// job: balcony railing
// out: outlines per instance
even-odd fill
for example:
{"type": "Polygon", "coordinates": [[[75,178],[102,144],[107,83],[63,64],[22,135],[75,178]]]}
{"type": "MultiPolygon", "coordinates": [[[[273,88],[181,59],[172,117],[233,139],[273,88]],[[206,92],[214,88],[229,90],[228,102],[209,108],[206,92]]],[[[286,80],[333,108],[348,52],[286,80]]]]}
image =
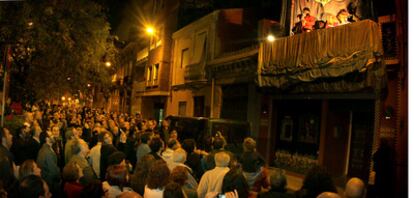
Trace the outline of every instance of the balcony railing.
{"type": "Polygon", "coordinates": [[[187,65],[185,68],[184,75],[185,82],[202,81],[206,79],[204,63],[198,63],[196,64],[187,65]]]}

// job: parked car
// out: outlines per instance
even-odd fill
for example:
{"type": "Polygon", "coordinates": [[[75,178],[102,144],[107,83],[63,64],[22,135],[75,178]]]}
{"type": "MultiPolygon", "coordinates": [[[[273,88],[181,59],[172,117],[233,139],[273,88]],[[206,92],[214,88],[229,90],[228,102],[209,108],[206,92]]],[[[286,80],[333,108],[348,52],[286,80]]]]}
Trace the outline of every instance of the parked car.
{"type": "Polygon", "coordinates": [[[178,140],[183,140],[189,138],[195,139],[198,148],[208,151],[211,149],[212,137],[217,135],[221,135],[225,138],[227,142],[226,149],[227,149],[235,153],[242,153],[242,144],[245,137],[250,136],[251,130],[249,122],[245,121],[241,121],[225,119],[221,119],[200,117],[191,117],[173,116],[169,116],[166,118],[170,120],[170,124],[171,130],[176,130],[178,135],[178,140]]]}

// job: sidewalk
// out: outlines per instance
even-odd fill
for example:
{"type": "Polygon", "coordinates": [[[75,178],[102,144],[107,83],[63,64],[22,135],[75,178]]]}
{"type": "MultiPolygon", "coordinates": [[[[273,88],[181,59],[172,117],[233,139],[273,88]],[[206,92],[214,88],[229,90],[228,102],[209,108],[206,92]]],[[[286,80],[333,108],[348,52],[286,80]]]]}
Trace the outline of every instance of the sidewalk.
{"type": "MultiPolygon", "coordinates": [[[[302,186],[304,178],[304,177],[305,176],[286,171],[287,185],[288,192],[289,191],[294,192],[299,190],[302,186]]],[[[338,189],[338,194],[343,194],[344,188],[344,179],[342,178],[334,178],[334,181],[336,185],[337,191],[338,189]]]]}

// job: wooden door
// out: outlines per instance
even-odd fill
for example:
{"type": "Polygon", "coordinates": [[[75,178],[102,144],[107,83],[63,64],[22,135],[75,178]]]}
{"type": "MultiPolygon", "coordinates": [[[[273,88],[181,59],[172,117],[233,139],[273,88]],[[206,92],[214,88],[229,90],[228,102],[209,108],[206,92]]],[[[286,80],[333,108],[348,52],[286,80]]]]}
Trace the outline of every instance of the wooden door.
{"type": "Polygon", "coordinates": [[[329,111],[328,114],[326,130],[326,136],[324,158],[324,165],[333,176],[341,176],[345,174],[346,164],[347,160],[348,144],[349,133],[350,121],[350,111],[329,111]]]}

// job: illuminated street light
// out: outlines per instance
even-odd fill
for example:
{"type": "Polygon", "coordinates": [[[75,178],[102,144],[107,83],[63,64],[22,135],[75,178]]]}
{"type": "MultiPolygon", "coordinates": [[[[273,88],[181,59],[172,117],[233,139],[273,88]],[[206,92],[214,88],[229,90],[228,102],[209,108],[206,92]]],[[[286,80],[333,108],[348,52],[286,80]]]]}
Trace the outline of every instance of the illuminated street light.
{"type": "Polygon", "coordinates": [[[35,24],[31,21],[29,23],[28,21],[28,26],[31,27],[35,24]]]}
{"type": "Polygon", "coordinates": [[[266,38],[268,42],[273,42],[277,39],[273,36],[275,35],[269,34],[266,38]]]}
{"type": "Polygon", "coordinates": [[[154,36],[155,31],[153,27],[152,26],[148,26],[146,29],[147,34],[152,36],[153,34],[154,36]]]}
{"type": "Polygon", "coordinates": [[[91,84],[89,83],[88,82],[87,87],[91,87],[91,84]]]}
{"type": "Polygon", "coordinates": [[[66,98],[63,96],[61,98],[62,101],[65,101],[66,98]]]}
{"type": "Polygon", "coordinates": [[[67,77],[67,80],[70,81],[71,79],[71,77],[67,77]]]}
{"type": "Polygon", "coordinates": [[[68,101],[71,101],[71,97],[70,98],[69,96],[68,101]]]}
{"type": "Polygon", "coordinates": [[[105,63],[106,67],[110,67],[112,65],[111,62],[107,61],[105,63]]]}

